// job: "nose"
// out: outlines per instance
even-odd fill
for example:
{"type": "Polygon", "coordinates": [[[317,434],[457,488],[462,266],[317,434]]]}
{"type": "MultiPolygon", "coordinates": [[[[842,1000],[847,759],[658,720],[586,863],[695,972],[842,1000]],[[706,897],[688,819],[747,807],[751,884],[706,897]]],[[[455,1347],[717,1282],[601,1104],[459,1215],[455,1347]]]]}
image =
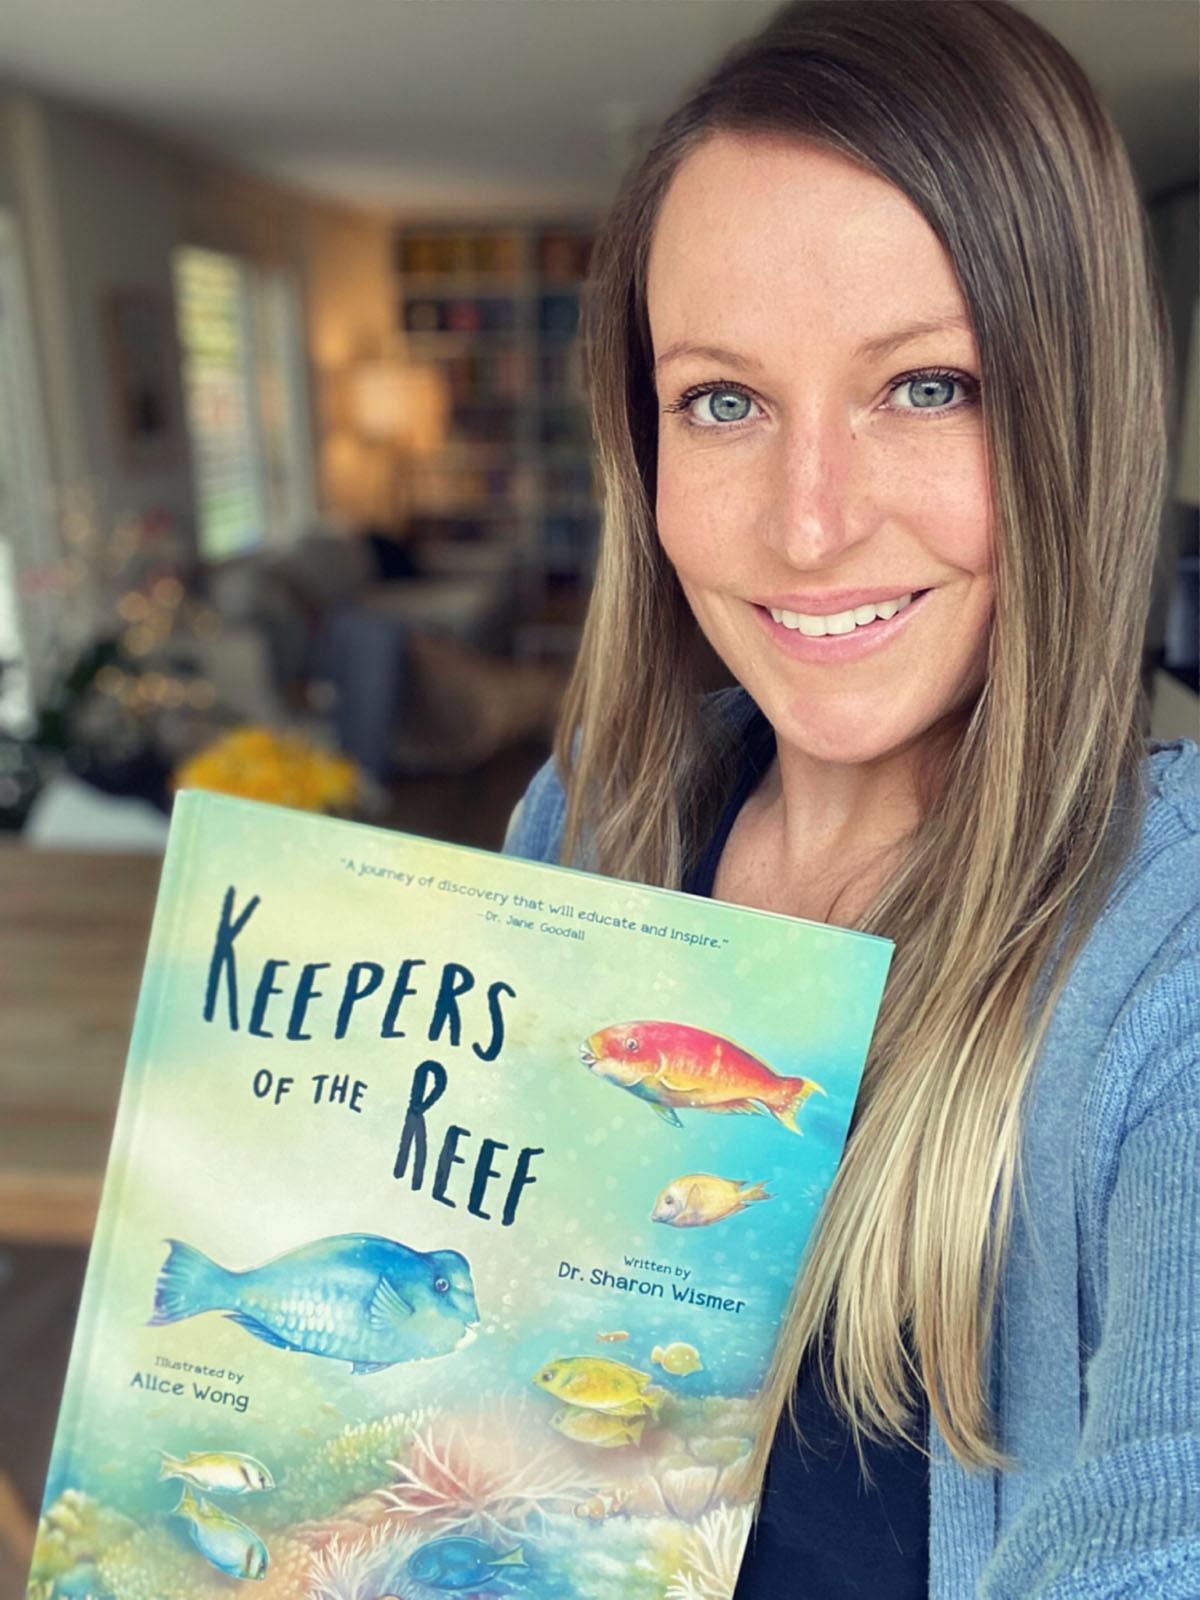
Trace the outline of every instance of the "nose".
{"type": "Polygon", "coordinates": [[[845,552],[869,536],[871,520],[859,445],[846,412],[833,404],[794,417],[776,436],[768,498],[762,515],[762,539],[798,570],[818,570],[834,565],[845,552]]]}

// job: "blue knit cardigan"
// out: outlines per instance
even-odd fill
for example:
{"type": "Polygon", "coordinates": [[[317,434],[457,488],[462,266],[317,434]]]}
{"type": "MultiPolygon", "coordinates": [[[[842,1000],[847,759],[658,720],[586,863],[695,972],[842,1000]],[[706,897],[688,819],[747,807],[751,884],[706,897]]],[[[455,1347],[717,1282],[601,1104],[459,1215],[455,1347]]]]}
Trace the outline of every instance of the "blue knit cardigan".
{"type": "MultiPolygon", "coordinates": [[[[1017,1206],[993,1336],[992,1400],[1000,1446],[1016,1466],[1003,1472],[963,1470],[931,1424],[930,1596],[949,1600],[1200,1600],[1200,774],[1197,747],[1187,743],[1158,748],[1147,760],[1148,800],[1140,838],[1074,966],[1055,1009],[1026,1103],[1023,1143],[1024,1203],[1017,1206]]],[[[505,850],[530,859],[557,861],[565,811],[563,787],[549,764],[535,777],[510,826],[505,850]]],[[[726,712],[743,729],[754,711],[746,696],[734,696],[726,712]]]]}

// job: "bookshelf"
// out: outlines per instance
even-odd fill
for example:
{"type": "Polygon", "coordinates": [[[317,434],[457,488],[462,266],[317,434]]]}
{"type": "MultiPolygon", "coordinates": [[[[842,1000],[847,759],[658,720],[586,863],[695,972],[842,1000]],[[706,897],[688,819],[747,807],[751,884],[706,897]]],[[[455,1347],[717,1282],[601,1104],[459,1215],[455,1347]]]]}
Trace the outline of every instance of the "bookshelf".
{"type": "Polygon", "coordinates": [[[410,361],[440,367],[450,398],[450,423],[445,447],[415,467],[410,492],[412,531],[421,541],[507,544],[517,551],[526,573],[546,591],[584,589],[590,577],[599,523],[578,334],[580,293],[591,247],[591,225],[554,223],[503,226],[404,225],[394,240],[399,324],[410,361]]]}

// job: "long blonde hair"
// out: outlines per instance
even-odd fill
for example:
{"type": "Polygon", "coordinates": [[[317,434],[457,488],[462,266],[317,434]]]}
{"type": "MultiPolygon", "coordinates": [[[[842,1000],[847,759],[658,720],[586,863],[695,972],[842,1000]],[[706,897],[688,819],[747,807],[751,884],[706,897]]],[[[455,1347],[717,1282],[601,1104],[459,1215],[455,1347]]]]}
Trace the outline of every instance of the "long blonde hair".
{"type": "Polygon", "coordinates": [[[909,1434],[918,1382],[952,1451],[964,1465],[1001,1464],[988,1406],[984,1362],[1018,1172],[1020,1107],[1049,1007],[1136,828],[1143,752],[1138,665],[1164,476],[1165,334],[1145,225],[1123,146],[1077,65],[1045,31],[1001,0],[818,1],[785,6],[759,35],[734,51],[671,118],[623,188],[599,241],[584,330],[606,523],[595,588],[556,751],[570,791],[564,855],[615,876],[679,887],[727,795],[730,754],[697,703],[694,622],[654,530],[656,407],[644,289],[649,248],[661,199],[683,158],[716,132],[788,134],[841,153],[905,192],[942,242],[960,282],[980,352],[995,528],[997,599],[987,678],[942,786],[909,840],[904,861],[858,925],[896,940],[895,957],[844,1157],[805,1263],[765,1395],[771,1424],[786,1407],[800,1359],[811,1350],[857,1435],[909,1434]]]}

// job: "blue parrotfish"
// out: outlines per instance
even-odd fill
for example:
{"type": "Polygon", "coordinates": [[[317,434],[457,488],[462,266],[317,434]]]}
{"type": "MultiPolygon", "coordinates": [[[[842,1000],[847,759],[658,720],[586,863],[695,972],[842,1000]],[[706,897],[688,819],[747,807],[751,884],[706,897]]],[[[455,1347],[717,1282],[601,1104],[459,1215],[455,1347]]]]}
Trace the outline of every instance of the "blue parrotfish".
{"type": "Polygon", "coordinates": [[[476,1590],[499,1584],[512,1573],[512,1568],[526,1568],[521,1546],[500,1555],[482,1540],[463,1536],[450,1536],[437,1539],[417,1550],[408,1560],[407,1571],[412,1578],[432,1588],[447,1591],[476,1590]]]}
{"type": "Polygon", "coordinates": [[[184,1484],[179,1501],[171,1514],[186,1521],[194,1543],[210,1564],[231,1577],[259,1581],[265,1578],[268,1564],[268,1554],[265,1544],[258,1534],[227,1512],[194,1495],[188,1486],[184,1484]]]}
{"type": "Polygon", "coordinates": [[[173,1239],[156,1284],[152,1325],[172,1323],[209,1311],[220,1311],[249,1333],[271,1346],[349,1362],[355,1373],[375,1372],[394,1364],[444,1355],[472,1340],[479,1318],[469,1262],[453,1249],[424,1253],[387,1238],[360,1233],[323,1238],[285,1253],[259,1267],[240,1272],[224,1268],[191,1245],[173,1239]]]}

